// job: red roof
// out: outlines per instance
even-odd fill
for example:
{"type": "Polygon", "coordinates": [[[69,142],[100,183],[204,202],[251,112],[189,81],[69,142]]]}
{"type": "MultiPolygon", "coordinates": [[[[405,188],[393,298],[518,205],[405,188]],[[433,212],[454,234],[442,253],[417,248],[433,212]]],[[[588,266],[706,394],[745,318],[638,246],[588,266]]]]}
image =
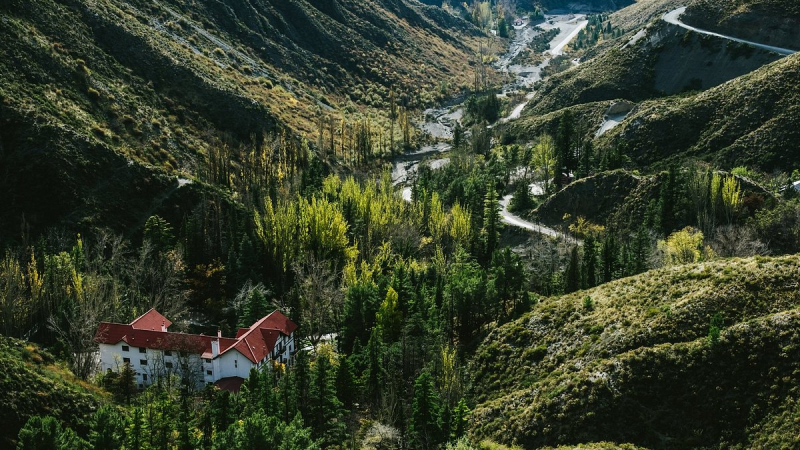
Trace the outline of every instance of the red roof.
{"type": "Polygon", "coordinates": [[[237,332],[237,338],[238,342],[234,345],[224,350],[220,349],[220,354],[232,348],[234,348],[254,363],[264,360],[274,348],[280,333],[285,335],[289,335],[298,327],[294,323],[279,311],[276,310],[258,321],[247,329],[243,328],[237,332]]]}
{"type": "Polygon", "coordinates": [[[227,377],[219,380],[214,383],[215,386],[222,390],[231,391],[229,392],[238,393],[244,381],[244,379],[240,377],[227,377]]]}
{"type": "Polygon", "coordinates": [[[152,309],[129,324],[101,322],[93,341],[98,343],[113,344],[123,342],[136,347],[163,350],[183,351],[198,354],[205,358],[212,358],[211,341],[220,340],[220,354],[234,348],[254,363],[261,361],[272,352],[280,334],[290,335],[298,326],[277,310],[257,322],[250,327],[240,329],[236,338],[228,338],[161,331],[161,323],[168,327],[172,323],[152,309]],[[158,327],[149,327],[157,321],[158,327]]]}
{"type": "Polygon", "coordinates": [[[154,309],[151,309],[130,323],[131,326],[136,329],[162,331],[162,325],[168,328],[173,323],[154,309]]]}

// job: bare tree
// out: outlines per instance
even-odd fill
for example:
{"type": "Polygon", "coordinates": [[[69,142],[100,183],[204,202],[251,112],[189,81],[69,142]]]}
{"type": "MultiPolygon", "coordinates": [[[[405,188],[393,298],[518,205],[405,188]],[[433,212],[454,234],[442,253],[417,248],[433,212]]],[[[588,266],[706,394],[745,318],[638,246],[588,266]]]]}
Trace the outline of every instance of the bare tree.
{"type": "Polygon", "coordinates": [[[293,266],[297,281],[295,288],[296,294],[300,300],[300,311],[302,334],[307,337],[315,349],[324,334],[339,329],[343,306],[344,295],[339,286],[339,277],[330,268],[330,264],[326,261],[318,260],[311,256],[305,263],[296,262],[293,266]]]}
{"type": "Polygon", "coordinates": [[[715,230],[713,238],[709,244],[716,254],[722,257],[744,257],[760,255],[765,255],[768,251],[767,245],[760,241],[753,230],[745,226],[728,225],[719,227],[715,230]]]}
{"type": "Polygon", "coordinates": [[[108,277],[92,275],[82,277],[82,288],[75,302],[63,308],[57,313],[49,317],[48,326],[68,348],[70,353],[70,366],[75,375],[84,379],[88,378],[96,369],[99,362],[94,339],[98,323],[113,314],[113,310],[116,303],[114,281],[108,277]]]}

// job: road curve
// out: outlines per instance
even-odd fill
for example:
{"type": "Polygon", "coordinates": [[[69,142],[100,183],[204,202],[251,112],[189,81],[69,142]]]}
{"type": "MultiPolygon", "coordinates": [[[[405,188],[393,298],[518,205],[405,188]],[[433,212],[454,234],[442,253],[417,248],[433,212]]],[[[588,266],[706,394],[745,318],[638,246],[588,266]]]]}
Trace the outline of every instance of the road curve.
{"type": "Polygon", "coordinates": [[[513,195],[506,195],[500,200],[501,212],[501,219],[503,223],[516,227],[526,229],[537,233],[555,238],[560,238],[566,240],[573,240],[580,245],[583,243],[573,237],[543,225],[527,221],[509,212],[508,208],[513,195]]]}
{"type": "Polygon", "coordinates": [[[665,14],[662,19],[666,22],[671,24],[676,25],[688,30],[702,34],[721,38],[732,41],[747,44],[762,49],[784,55],[791,55],[797,52],[794,50],[771,46],[737,38],[693,27],[684,23],[680,20],[680,16],[686,11],[687,7],[681,7],[665,14]]]}

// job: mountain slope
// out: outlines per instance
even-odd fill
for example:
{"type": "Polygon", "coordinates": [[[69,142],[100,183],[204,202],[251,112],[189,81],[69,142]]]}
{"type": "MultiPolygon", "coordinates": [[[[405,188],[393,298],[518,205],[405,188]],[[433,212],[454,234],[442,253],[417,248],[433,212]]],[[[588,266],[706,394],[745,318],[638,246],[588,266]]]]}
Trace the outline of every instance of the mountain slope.
{"type": "Polygon", "coordinates": [[[766,438],[789,445],[798,431],[797,424],[786,425],[781,436],[768,435],[777,428],[773,409],[793,414],[787,398],[796,398],[800,373],[800,309],[800,299],[795,282],[800,265],[800,257],[734,259],[662,269],[540,303],[529,314],[492,332],[477,351],[473,365],[475,389],[481,404],[473,411],[472,436],[522,445],[526,448],[604,441],[635,444],[650,448],[736,447],[766,438]],[[718,313],[723,327],[718,341],[709,339],[710,322],[718,313]]]}
{"type": "Polygon", "coordinates": [[[370,116],[375,132],[388,127],[387,111],[390,88],[395,90],[398,103],[414,109],[471,83],[471,73],[462,66],[477,45],[475,27],[438,9],[407,0],[302,0],[289,2],[274,0],[223,1],[145,0],[10,0],[0,6],[0,140],[0,188],[6,194],[0,199],[2,240],[19,234],[20,223],[25,221],[35,234],[50,226],[86,223],[122,230],[143,222],[150,211],[197,203],[176,189],[178,176],[215,184],[211,159],[225,160],[225,172],[239,173],[239,164],[246,153],[269,146],[281,149],[293,160],[308,157],[300,147],[301,138],[316,137],[321,116],[336,125],[335,141],[343,140],[338,125],[343,118],[351,124],[370,116]],[[115,218],[113,204],[131,205],[115,218]],[[224,157],[214,156],[222,148],[224,157]]]}
{"type": "Polygon", "coordinates": [[[800,50],[800,4],[793,0],[697,0],[690,3],[684,16],[686,22],[697,27],[769,45],[800,50]]]}
{"type": "Polygon", "coordinates": [[[609,146],[618,141],[627,141],[630,150],[629,155],[638,164],[645,165],[674,158],[694,157],[711,161],[720,166],[728,168],[742,165],[756,167],[765,171],[790,170],[800,165],[800,155],[792,144],[800,139],[800,55],[796,54],[776,62],[753,73],[694,96],[670,98],[643,103],[620,125],[602,137],[598,146],[609,146]]]}
{"type": "Polygon", "coordinates": [[[98,389],[76,378],[53,359],[52,355],[42,351],[34,345],[0,335],[0,402],[3,406],[0,416],[0,443],[6,448],[14,448],[13,443],[19,430],[32,415],[52,415],[70,427],[85,432],[81,427],[103,400],[103,396],[98,389]]]}

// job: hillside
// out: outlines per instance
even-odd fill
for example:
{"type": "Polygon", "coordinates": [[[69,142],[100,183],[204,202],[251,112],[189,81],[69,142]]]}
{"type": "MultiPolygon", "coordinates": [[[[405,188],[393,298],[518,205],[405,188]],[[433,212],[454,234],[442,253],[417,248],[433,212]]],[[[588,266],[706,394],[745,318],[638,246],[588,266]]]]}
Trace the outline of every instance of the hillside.
{"type": "Polygon", "coordinates": [[[779,47],[800,50],[800,4],[793,0],[697,0],[690,3],[684,16],[686,22],[697,27],[710,30],[744,39],[779,47]]]}
{"type": "Polygon", "coordinates": [[[779,55],[720,39],[696,34],[658,20],[638,32],[619,39],[613,47],[581,65],[545,80],[537,91],[537,95],[524,110],[523,116],[532,116],[544,114],[578,104],[612,100],[620,98],[632,101],[638,101],[687,91],[704,90],[753,71],[778,59],[779,55]]]}
{"type": "Polygon", "coordinates": [[[183,199],[173,199],[178,176],[217,184],[211,162],[222,148],[227,171],[235,173],[245,154],[276,142],[292,158],[306,158],[297,147],[303,137],[315,142],[320,120],[336,124],[335,143],[343,139],[338,125],[342,119],[352,124],[370,117],[374,134],[387,125],[389,91],[394,89],[398,105],[414,109],[468,86],[473,75],[462,67],[477,45],[475,27],[438,9],[407,0],[272,1],[254,0],[239,2],[165,0],[161,1],[11,0],[0,4],[0,38],[5,43],[0,51],[0,166],[7,175],[0,178],[4,214],[0,224],[2,232],[17,236],[22,215],[35,232],[56,224],[74,226],[82,222],[122,230],[147,218],[145,213],[182,204],[183,199]],[[121,218],[107,212],[112,203],[129,204],[121,218]]]}
{"type": "Polygon", "coordinates": [[[793,55],[740,78],[696,95],[644,102],[619,126],[600,138],[598,146],[609,146],[618,141],[627,141],[630,150],[628,155],[638,164],[645,165],[673,159],[694,158],[704,159],[724,168],[751,166],[765,171],[790,170],[800,165],[800,155],[789,143],[800,139],[800,124],[797,120],[800,112],[800,55],[793,55]]]}
{"type": "Polygon", "coordinates": [[[3,406],[0,416],[0,446],[7,448],[15,448],[12,443],[16,438],[17,432],[32,415],[52,415],[68,426],[85,433],[84,424],[105,397],[98,388],[76,378],[48,353],[39,349],[36,345],[0,335],[0,395],[0,402],[3,406]]]}
{"type": "Polygon", "coordinates": [[[780,419],[796,416],[800,339],[800,297],[795,286],[800,257],[791,257],[735,259],[661,269],[566,296],[544,300],[523,317],[492,332],[478,349],[472,366],[478,402],[472,421],[472,436],[530,448],[604,441],[635,444],[650,448],[742,448],[766,441],[776,446],[793,444],[798,424],[780,423],[780,419]],[[713,317],[719,314],[722,329],[718,339],[709,337],[713,317]]]}

